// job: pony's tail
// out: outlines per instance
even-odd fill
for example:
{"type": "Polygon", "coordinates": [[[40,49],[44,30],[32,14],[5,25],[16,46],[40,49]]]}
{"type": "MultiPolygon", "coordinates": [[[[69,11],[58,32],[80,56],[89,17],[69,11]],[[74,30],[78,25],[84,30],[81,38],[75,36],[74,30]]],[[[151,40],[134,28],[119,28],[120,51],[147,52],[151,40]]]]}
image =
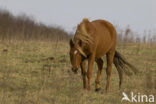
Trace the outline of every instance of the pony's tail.
{"type": "Polygon", "coordinates": [[[138,71],[135,67],[125,60],[125,59],[119,52],[115,51],[114,59],[113,62],[118,72],[120,81],[119,82],[119,87],[120,89],[123,79],[123,72],[127,75],[129,76],[133,74],[132,72],[134,72],[136,74],[138,71]],[[131,69],[131,71],[129,70],[127,69],[131,69]]]}

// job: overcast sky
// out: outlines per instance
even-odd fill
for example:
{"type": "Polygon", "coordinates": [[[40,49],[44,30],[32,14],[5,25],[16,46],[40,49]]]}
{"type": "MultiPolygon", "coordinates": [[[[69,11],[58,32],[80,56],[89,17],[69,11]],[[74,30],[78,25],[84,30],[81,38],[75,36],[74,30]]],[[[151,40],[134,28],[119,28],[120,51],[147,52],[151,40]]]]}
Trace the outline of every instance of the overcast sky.
{"type": "Polygon", "coordinates": [[[24,13],[30,16],[33,16],[36,20],[44,23],[48,25],[58,25],[62,27],[66,30],[70,32],[71,30],[72,32],[75,26],[85,17],[89,18],[90,20],[99,19],[104,19],[109,21],[116,25],[118,25],[122,28],[126,27],[128,25],[135,31],[142,32],[142,31],[151,29],[152,30],[156,29],[156,0],[0,0],[0,8],[7,9],[13,13],[13,14],[17,15],[21,13],[24,13]]]}

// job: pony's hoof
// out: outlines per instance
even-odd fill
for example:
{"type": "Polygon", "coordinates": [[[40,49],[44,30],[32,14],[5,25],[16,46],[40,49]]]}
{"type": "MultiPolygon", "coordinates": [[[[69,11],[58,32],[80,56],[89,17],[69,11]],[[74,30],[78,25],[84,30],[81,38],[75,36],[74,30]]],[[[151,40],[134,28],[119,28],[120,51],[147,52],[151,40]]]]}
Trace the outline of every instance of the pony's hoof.
{"type": "Polygon", "coordinates": [[[98,92],[102,89],[100,88],[96,88],[95,91],[98,92]]]}

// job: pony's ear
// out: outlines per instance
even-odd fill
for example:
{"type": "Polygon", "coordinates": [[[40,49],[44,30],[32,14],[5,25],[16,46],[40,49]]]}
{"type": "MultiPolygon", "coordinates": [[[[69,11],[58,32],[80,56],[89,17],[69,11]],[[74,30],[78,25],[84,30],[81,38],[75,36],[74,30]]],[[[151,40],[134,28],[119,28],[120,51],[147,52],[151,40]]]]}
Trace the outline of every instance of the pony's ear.
{"type": "Polygon", "coordinates": [[[70,43],[69,41],[70,47],[74,47],[74,44],[73,39],[70,39],[70,43]]]}

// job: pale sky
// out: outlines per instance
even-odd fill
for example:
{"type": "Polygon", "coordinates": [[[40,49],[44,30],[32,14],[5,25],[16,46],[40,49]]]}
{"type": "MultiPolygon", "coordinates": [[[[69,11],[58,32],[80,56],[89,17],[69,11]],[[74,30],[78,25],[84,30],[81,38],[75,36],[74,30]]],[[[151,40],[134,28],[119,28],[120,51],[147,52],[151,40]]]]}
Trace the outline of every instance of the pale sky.
{"type": "Polygon", "coordinates": [[[142,32],[145,30],[152,30],[156,29],[156,0],[0,0],[0,8],[6,9],[10,11],[15,15],[19,15],[20,13],[24,13],[28,15],[28,16],[32,16],[36,21],[39,21],[44,23],[48,25],[56,25],[60,26],[69,32],[73,30],[81,20],[85,17],[90,19],[91,20],[100,19],[104,19],[109,21],[115,25],[119,25],[121,28],[125,28],[129,24],[131,29],[135,31],[142,32]]]}

